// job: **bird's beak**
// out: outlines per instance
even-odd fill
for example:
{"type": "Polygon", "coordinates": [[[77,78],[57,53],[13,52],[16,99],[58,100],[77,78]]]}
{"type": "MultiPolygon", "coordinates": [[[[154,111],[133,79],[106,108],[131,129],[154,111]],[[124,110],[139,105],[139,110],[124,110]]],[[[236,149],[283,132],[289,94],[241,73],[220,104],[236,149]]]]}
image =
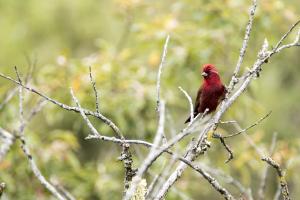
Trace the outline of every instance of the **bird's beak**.
{"type": "Polygon", "coordinates": [[[208,76],[209,75],[205,72],[201,72],[203,73],[201,74],[204,78],[208,76]]]}

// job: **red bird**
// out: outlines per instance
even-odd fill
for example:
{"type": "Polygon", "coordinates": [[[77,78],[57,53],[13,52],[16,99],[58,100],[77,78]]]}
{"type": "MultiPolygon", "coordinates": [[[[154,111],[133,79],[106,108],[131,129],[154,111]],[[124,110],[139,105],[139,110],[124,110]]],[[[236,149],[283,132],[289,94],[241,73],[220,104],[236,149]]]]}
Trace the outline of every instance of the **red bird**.
{"type": "MultiPolygon", "coordinates": [[[[199,90],[198,91],[195,103],[194,112],[194,117],[198,115],[199,113],[203,113],[206,109],[209,109],[207,113],[211,113],[211,112],[215,111],[220,102],[225,98],[225,95],[227,91],[225,86],[223,85],[217,70],[215,66],[212,64],[205,64],[203,67],[202,74],[201,74],[204,78],[203,82],[199,90]]],[[[190,116],[185,122],[185,123],[190,122],[190,116]]]]}

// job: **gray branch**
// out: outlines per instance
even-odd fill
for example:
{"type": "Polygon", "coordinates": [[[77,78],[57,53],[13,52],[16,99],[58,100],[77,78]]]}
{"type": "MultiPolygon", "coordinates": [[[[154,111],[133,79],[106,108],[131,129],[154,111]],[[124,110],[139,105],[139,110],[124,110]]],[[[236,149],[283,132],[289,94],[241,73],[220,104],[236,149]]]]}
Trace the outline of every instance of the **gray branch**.
{"type": "Polygon", "coordinates": [[[157,104],[156,109],[159,114],[160,94],[160,83],[162,71],[165,61],[167,53],[168,42],[169,42],[170,37],[168,34],[164,45],[164,46],[162,55],[161,60],[158,71],[157,78],[156,88],[157,98],[157,104]]]}
{"type": "MultiPolygon", "coordinates": [[[[56,101],[56,100],[49,97],[43,93],[39,91],[34,88],[27,86],[16,80],[12,78],[1,73],[0,72],[0,77],[1,77],[23,87],[25,89],[33,93],[34,93],[48,101],[68,111],[80,112],[78,111],[80,110],[76,107],[69,106],[60,102],[56,101]]],[[[84,115],[90,115],[95,117],[101,120],[110,127],[119,138],[123,138],[122,134],[118,127],[109,119],[100,113],[95,112],[85,109],[82,111],[86,114],[84,115]]]]}
{"type": "Polygon", "coordinates": [[[95,98],[96,112],[99,114],[100,113],[99,108],[99,97],[98,92],[96,86],[96,84],[93,78],[92,73],[91,67],[89,65],[89,75],[91,84],[94,92],[95,98]]]}
{"type": "Polygon", "coordinates": [[[246,27],[244,39],[241,47],[239,56],[233,75],[229,84],[228,91],[228,95],[231,93],[234,88],[234,86],[238,83],[238,79],[237,77],[244,58],[249,41],[252,28],[252,26],[256,9],[257,5],[257,0],[253,0],[250,9],[249,15],[249,19],[246,27]]]}
{"type": "MultiPolygon", "coordinates": [[[[30,166],[34,174],[44,187],[54,196],[58,199],[61,200],[65,200],[67,199],[63,197],[51,183],[47,181],[45,177],[43,176],[41,172],[38,168],[31,154],[26,142],[24,134],[24,127],[25,129],[24,120],[23,101],[23,88],[21,85],[19,88],[19,118],[20,120],[19,135],[18,139],[19,138],[21,142],[21,147],[24,153],[28,159],[30,166]]],[[[18,79],[20,84],[22,84],[22,82],[19,74],[17,70],[17,68],[15,68],[18,79]]]]}

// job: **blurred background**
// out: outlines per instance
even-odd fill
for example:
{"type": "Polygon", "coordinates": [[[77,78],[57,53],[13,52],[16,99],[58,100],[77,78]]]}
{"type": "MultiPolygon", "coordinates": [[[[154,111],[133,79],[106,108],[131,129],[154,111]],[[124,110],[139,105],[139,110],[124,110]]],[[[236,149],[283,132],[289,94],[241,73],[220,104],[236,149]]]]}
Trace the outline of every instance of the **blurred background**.
{"type": "MultiPolygon", "coordinates": [[[[88,67],[91,66],[100,96],[100,111],[115,122],[126,137],[152,141],[157,125],[155,85],[157,72],[164,42],[168,33],[171,37],[165,67],[163,71],[161,86],[162,97],[167,103],[166,136],[170,137],[172,131],[178,131],[184,127],[184,120],[189,114],[189,105],[183,94],[178,90],[178,86],[182,87],[194,98],[201,82],[200,67],[205,63],[212,63],[217,66],[224,82],[228,84],[238,58],[248,17],[248,12],[251,1],[239,0],[211,1],[203,0],[199,1],[185,0],[178,1],[140,0],[88,0],[82,1],[60,0],[44,1],[34,0],[20,1],[14,0],[8,1],[0,0],[0,72],[15,77],[13,67],[17,66],[22,76],[25,77],[30,67],[36,65],[30,84],[51,97],[69,105],[74,105],[69,94],[69,86],[73,88],[83,107],[95,110],[93,91],[89,81],[88,67]]],[[[25,133],[30,149],[40,169],[48,180],[59,183],[78,199],[121,199],[123,188],[123,165],[117,158],[120,154],[120,146],[100,141],[84,140],[89,131],[79,114],[69,112],[48,103],[26,128],[25,133]]],[[[237,120],[242,127],[246,127],[272,110],[271,116],[257,127],[247,132],[261,149],[269,149],[273,133],[278,132],[278,140],[273,158],[287,169],[287,178],[291,195],[295,200],[300,194],[299,154],[300,150],[300,107],[298,103],[300,99],[300,48],[291,48],[275,56],[264,67],[260,78],[254,81],[249,88],[228,111],[222,120],[237,120]]],[[[252,65],[265,38],[269,41],[270,46],[275,45],[280,38],[300,16],[300,0],[260,0],[248,49],[242,68],[242,72],[252,65]]],[[[251,187],[255,197],[265,165],[241,135],[228,141],[236,157],[226,165],[227,153],[217,140],[212,140],[212,146],[207,154],[199,158],[199,162],[223,171],[237,179],[247,187],[251,187]]],[[[54,199],[34,176],[22,151],[18,140],[12,147],[6,156],[0,163],[0,180],[8,185],[5,191],[7,199],[54,199]]],[[[173,189],[168,194],[166,199],[221,199],[220,195],[201,177],[188,169],[173,189]]],[[[16,95],[10,102],[0,109],[0,126],[12,132],[19,126],[18,115],[18,98],[16,95]]],[[[267,177],[266,199],[271,199],[277,188],[277,180],[274,171],[270,170],[267,177]]],[[[26,91],[25,100],[25,116],[29,113],[40,98],[26,91]]],[[[0,78],[0,103],[10,91],[17,86],[0,78]]],[[[134,166],[138,167],[147,151],[144,147],[133,146],[134,166]]],[[[147,183],[150,184],[154,174],[158,172],[167,160],[168,156],[159,159],[147,175],[147,183]]],[[[113,136],[112,130],[101,121],[91,118],[93,123],[103,135],[113,136]]],[[[234,133],[235,129],[229,125],[219,127],[219,132],[226,134],[234,133]]],[[[233,194],[238,195],[240,191],[220,180],[233,194]]],[[[182,152],[190,138],[185,140],[177,147],[182,152]]],[[[292,34],[287,41],[293,41],[295,34],[292,34]]]]}

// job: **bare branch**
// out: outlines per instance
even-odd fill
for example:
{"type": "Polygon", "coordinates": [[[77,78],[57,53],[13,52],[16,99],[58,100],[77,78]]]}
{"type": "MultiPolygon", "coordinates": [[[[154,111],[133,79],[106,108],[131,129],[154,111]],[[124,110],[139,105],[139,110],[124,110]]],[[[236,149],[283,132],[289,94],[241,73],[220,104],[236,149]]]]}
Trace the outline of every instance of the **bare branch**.
{"type": "Polygon", "coordinates": [[[281,190],[281,186],[279,182],[278,184],[275,195],[274,196],[273,200],[279,200],[280,198],[281,190]]]}
{"type": "MultiPolygon", "coordinates": [[[[31,154],[26,142],[24,134],[24,127],[25,129],[24,121],[23,102],[23,87],[20,86],[19,89],[19,115],[20,121],[19,134],[19,138],[21,142],[21,147],[24,153],[28,159],[30,166],[33,172],[37,178],[45,188],[51,192],[53,196],[60,200],[65,200],[65,199],[56,189],[52,184],[47,181],[38,168],[31,154]]],[[[21,83],[22,85],[22,82],[20,76],[16,67],[15,66],[15,70],[20,84],[21,83]]]]}
{"type": "MultiPolygon", "coordinates": [[[[31,87],[27,86],[16,80],[15,80],[12,78],[1,73],[0,72],[0,77],[1,77],[14,83],[21,86],[25,89],[40,96],[46,100],[68,111],[80,112],[78,111],[80,110],[76,107],[72,107],[57,101],[47,96],[41,92],[31,87]]],[[[95,117],[101,120],[110,127],[119,138],[123,138],[122,134],[118,127],[109,119],[104,116],[100,113],[95,112],[85,109],[82,111],[86,114],[84,115],[90,115],[95,117]]]]}
{"type": "MultiPolygon", "coordinates": [[[[16,87],[8,91],[5,95],[4,99],[0,104],[0,110],[10,101],[19,90],[18,87],[16,87]]],[[[30,80],[36,63],[32,64],[34,65],[30,65],[30,68],[25,78],[25,82],[27,85],[30,80]]]]}
{"type": "Polygon", "coordinates": [[[59,192],[60,193],[67,199],[65,200],[76,200],[76,198],[63,187],[60,185],[56,184],[54,185],[55,187],[59,192]]]}
{"type": "MultiPolygon", "coordinates": [[[[284,199],[285,200],[290,200],[288,187],[285,178],[283,171],[278,163],[275,161],[270,157],[266,156],[266,155],[254,142],[247,134],[243,133],[243,135],[249,144],[254,148],[257,153],[261,158],[261,160],[265,161],[268,164],[275,169],[279,178],[281,189],[281,193],[284,199]]],[[[235,125],[237,129],[241,129],[242,128],[238,125],[240,124],[235,124],[235,125]]],[[[272,146],[271,149],[273,148],[272,146]]]]}
{"type": "Polygon", "coordinates": [[[230,148],[226,143],[223,136],[221,134],[215,133],[213,134],[213,138],[217,138],[220,139],[221,144],[223,145],[229,154],[229,156],[227,160],[224,162],[227,163],[234,158],[233,153],[233,152],[230,148]]]}
{"type": "Polygon", "coordinates": [[[191,162],[187,160],[185,160],[185,163],[198,172],[212,185],[214,189],[220,193],[224,198],[224,199],[229,200],[233,200],[234,198],[229,192],[218,183],[218,181],[209,174],[203,170],[200,166],[196,166],[191,162]]]}
{"type": "Polygon", "coordinates": [[[16,137],[15,139],[14,135],[10,134],[9,132],[5,130],[0,127],[0,137],[2,138],[3,142],[3,143],[0,147],[0,163],[4,158],[5,156],[8,152],[12,145],[15,141],[16,137]]]}
{"type": "Polygon", "coordinates": [[[7,94],[6,93],[4,99],[0,104],[0,110],[11,100],[18,91],[18,87],[17,87],[15,88],[14,88],[8,91],[7,94]]]}
{"type": "Polygon", "coordinates": [[[284,200],[290,200],[288,187],[287,182],[286,182],[284,173],[279,164],[271,158],[269,157],[265,157],[261,159],[264,161],[274,168],[276,171],[280,181],[281,190],[281,194],[282,194],[284,200]]]}
{"type": "Polygon", "coordinates": [[[167,53],[168,42],[169,42],[170,37],[168,34],[164,45],[164,46],[162,55],[161,60],[158,71],[157,78],[156,88],[157,98],[157,104],[156,109],[159,114],[160,100],[160,82],[162,71],[165,61],[167,53]]]}
{"type": "Polygon", "coordinates": [[[40,100],[39,100],[35,107],[31,110],[29,114],[26,118],[25,125],[27,121],[27,123],[39,112],[40,112],[47,103],[47,101],[43,99],[42,99],[40,100]]]}
{"type": "Polygon", "coordinates": [[[98,92],[96,86],[96,84],[94,80],[92,75],[91,66],[89,66],[89,74],[91,85],[92,85],[95,97],[96,112],[99,113],[100,113],[99,109],[99,105],[98,92]]]}
{"type": "Polygon", "coordinates": [[[152,181],[149,185],[147,189],[146,198],[150,197],[151,200],[152,198],[151,194],[155,192],[154,191],[156,185],[159,181],[159,180],[161,177],[161,173],[160,173],[156,175],[155,176],[152,181]]]}
{"type": "MultiPolygon", "coordinates": [[[[198,166],[194,164],[190,161],[185,158],[178,155],[174,153],[172,153],[172,158],[179,160],[186,164],[188,166],[195,170],[197,172],[212,185],[215,190],[221,194],[224,198],[225,199],[234,199],[234,197],[223,187],[219,184],[219,182],[208,173],[205,171],[204,171],[202,167],[198,165],[198,166]]],[[[157,196],[153,198],[156,199],[157,199],[157,196]]]]}
{"type": "Polygon", "coordinates": [[[142,179],[143,174],[144,174],[157,158],[157,153],[160,150],[154,147],[158,146],[162,138],[164,130],[165,116],[165,106],[164,101],[161,101],[159,105],[160,105],[159,112],[160,112],[159,117],[159,122],[156,135],[154,139],[154,141],[153,146],[152,146],[148,155],[138,170],[136,175],[131,184],[124,198],[124,200],[130,200],[136,190],[136,188],[138,184],[142,179]]]}
{"type": "Polygon", "coordinates": [[[49,192],[53,194],[57,199],[61,200],[65,200],[65,199],[57,190],[51,183],[47,181],[45,177],[43,176],[41,172],[38,168],[30,152],[26,142],[24,138],[25,137],[20,137],[22,144],[21,146],[24,153],[27,157],[30,164],[30,166],[33,172],[37,178],[46,189],[50,191],[49,192]]]}
{"type": "MultiPolygon", "coordinates": [[[[265,198],[265,193],[266,183],[267,175],[270,167],[271,166],[267,165],[264,170],[262,174],[261,179],[260,186],[258,192],[258,197],[260,200],[264,200],[265,198]]],[[[273,153],[275,148],[277,136],[277,133],[274,133],[272,139],[272,141],[269,152],[270,154],[271,157],[273,153]]]]}
{"type": "Polygon", "coordinates": [[[233,89],[237,82],[238,84],[238,79],[237,77],[245,55],[246,51],[248,45],[253,22],[256,9],[257,5],[257,0],[253,0],[250,9],[249,15],[249,19],[246,27],[245,34],[242,46],[240,50],[240,53],[233,75],[229,84],[227,96],[228,95],[232,92],[233,89]]]}
{"type": "Polygon", "coordinates": [[[179,88],[182,93],[183,91],[183,93],[186,97],[188,100],[190,107],[190,120],[189,124],[191,124],[194,119],[194,109],[191,97],[189,95],[185,90],[180,87],[177,88],[179,88]]]}
{"type": "Polygon", "coordinates": [[[236,133],[229,135],[225,136],[221,136],[225,139],[229,138],[234,137],[241,134],[241,133],[245,132],[261,123],[262,121],[271,115],[272,111],[271,111],[264,116],[251,125],[241,130],[236,133]]]}
{"type": "Polygon", "coordinates": [[[129,143],[123,143],[122,146],[122,152],[120,157],[119,160],[123,161],[124,169],[125,169],[124,184],[124,190],[123,195],[125,195],[127,190],[129,189],[130,183],[135,175],[136,175],[136,171],[137,170],[133,169],[132,164],[133,164],[132,155],[129,149],[130,146],[129,143]]]}
{"type": "Polygon", "coordinates": [[[166,177],[168,172],[170,171],[177,160],[173,155],[170,159],[169,161],[168,159],[167,165],[164,166],[162,170],[157,176],[157,178],[153,180],[149,186],[148,191],[146,197],[146,198],[153,199],[155,196],[158,190],[164,182],[164,180],[166,177]],[[157,185],[154,189],[154,187],[156,184],[157,182],[157,185]],[[149,187],[151,186],[152,188],[149,187]]]}
{"type": "MultiPolygon", "coordinates": [[[[300,22],[300,20],[299,20],[294,24],[293,24],[289,30],[285,33],[275,46],[273,50],[275,52],[277,51],[282,43],[294,29],[300,22]]],[[[293,43],[298,43],[299,41],[299,35],[300,35],[298,31],[297,37],[296,35],[295,42],[293,43]]]]}
{"type": "Polygon", "coordinates": [[[225,121],[221,121],[220,119],[219,124],[233,124],[238,122],[234,120],[225,121]]]}
{"type": "Polygon", "coordinates": [[[232,185],[238,189],[241,193],[242,194],[246,194],[249,200],[253,200],[252,193],[251,194],[251,189],[244,186],[243,186],[241,182],[240,182],[236,179],[222,171],[223,170],[213,168],[212,166],[208,166],[203,164],[198,164],[198,166],[199,166],[214,176],[219,177],[225,181],[227,183],[232,185]]]}
{"type": "MultiPolygon", "coordinates": [[[[73,100],[76,104],[82,117],[92,132],[92,135],[88,135],[88,139],[93,138],[98,138],[102,140],[109,141],[121,144],[123,149],[120,157],[119,160],[123,161],[125,170],[124,187],[124,192],[126,192],[129,187],[129,184],[135,174],[136,173],[134,169],[132,169],[132,156],[129,150],[129,142],[127,142],[124,138],[120,139],[118,139],[114,137],[102,136],[96,129],[92,124],[86,115],[79,102],[77,98],[76,98],[72,89],[70,89],[70,92],[73,100]]],[[[141,141],[136,141],[136,142],[145,144],[146,145],[148,143],[141,141]]]]}
{"type": "MultiPolygon", "coordinates": [[[[78,108],[81,115],[84,120],[85,121],[92,132],[93,136],[101,137],[101,135],[95,128],[90,121],[86,115],[79,102],[77,98],[76,98],[72,89],[70,89],[70,92],[72,96],[72,98],[78,108]]],[[[103,136],[103,137],[107,138],[104,136],[103,136]]],[[[111,137],[106,137],[109,138],[111,137]]]]}

